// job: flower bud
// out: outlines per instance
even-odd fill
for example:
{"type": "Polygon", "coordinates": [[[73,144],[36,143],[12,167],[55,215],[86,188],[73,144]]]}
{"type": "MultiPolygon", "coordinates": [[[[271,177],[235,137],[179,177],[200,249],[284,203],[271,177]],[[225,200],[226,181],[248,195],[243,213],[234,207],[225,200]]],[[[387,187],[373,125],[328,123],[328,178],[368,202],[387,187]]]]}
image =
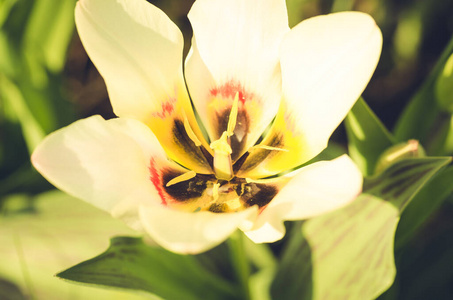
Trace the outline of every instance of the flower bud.
{"type": "Polygon", "coordinates": [[[389,148],[382,153],[377,163],[375,172],[376,174],[381,172],[396,162],[403,159],[412,158],[425,157],[425,152],[423,148],[417,140],[409,140],[409,141],[395,145],[389,148]]]}

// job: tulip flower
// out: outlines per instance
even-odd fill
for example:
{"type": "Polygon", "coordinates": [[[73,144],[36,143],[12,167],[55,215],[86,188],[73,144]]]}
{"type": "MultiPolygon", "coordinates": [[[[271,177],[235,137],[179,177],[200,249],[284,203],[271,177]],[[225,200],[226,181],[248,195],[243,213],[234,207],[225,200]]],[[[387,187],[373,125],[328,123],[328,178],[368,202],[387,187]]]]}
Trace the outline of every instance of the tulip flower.
{"type": "Polygon", "coordinates": [[[182,71],[183,37],[176,25],[160,10],[144,0],[80,0],[76,7],[76,25],[84,47],[105,81],[116,118],[107,120],[97,115],[74,123],[49,135],[37,148],[31,158],[37,170],[59,189],[86,201],[120,219],[136,230],[146,233],[161,246],[178,253],[198,253],[218,245],[239,228],[255,243],[274,242],[285,235],[284,221],[305,219],[337,209],[351,202],[361,192],[362,176],[350,158],[345,155],[331,161],[321,161],[301,167],[325,148],[332,133],[344,118],[366,86],[378,62],[382,41],[381,33],[371,16],[357,12],[344,12],[310,18],[289,29],[285,0],[196,0],[188,15],[194,32],[191,48],[182,71]]]}

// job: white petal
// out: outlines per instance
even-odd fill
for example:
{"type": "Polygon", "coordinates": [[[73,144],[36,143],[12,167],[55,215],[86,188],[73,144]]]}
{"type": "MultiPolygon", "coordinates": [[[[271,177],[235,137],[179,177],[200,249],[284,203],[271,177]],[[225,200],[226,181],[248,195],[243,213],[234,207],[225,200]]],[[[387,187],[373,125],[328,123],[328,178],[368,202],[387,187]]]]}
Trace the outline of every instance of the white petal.
{"type": "Polygon", "coordinates": [[[188,137],[185,130],[180,130],[186,118],[190,124],[191,129],[204,147],[210,150],[197,125],[182,74],[182,61],[183,39],[182,34],[176,26],[162,11],[143,0],[82,0],[77,3],[76,12],[76,20],[77,28],[85,49],[105,80],[114,111],[118,116],[135,118],[145,123],[151,128],[167,151],[167,155],[178,163],[201,173],[213,173],[198,145],[188,137]],[[175,132],[179,133],[178,139],[174,138],[175,132]]]}
{"type": "Polygon", "coordinates": [[[229,111],[236,92],[240,92],[240,98],[243,102],[239,108],[241,114],[242,105],[247,110],[248,126],[237,132],[241,139],[247,134],[246,148],[253,144],[262,133],[276,114],[281,95],[281,77],[279,65],[279,47],[284,34],[289,31],[285,1],[281,0],[254,0],[250,1],[236,0],[225,1],[219,0],[197,0],[188,15],[194,31],[193,47],[186,63],[186,78],[191,95],[195,105],[203,120],[212,139],[218,139],[222,131],[226,128],[218,123],[223,121],[223,110],[229,111]],[[220,113],[220,118],[214,115],[220,113]]]}
{"type": "Polygon", "coordinates": [[[329,15],[315,17],[304,21],[294,28],[284,39],[281,51],[281,60],[284,97],[287,106],[286,119],[291,121],[295,127],[294,131],[301,134],[306,142],[312,157],[324,149],[331,134],[341,122],[365,88],[373,73],[379,59],[382,45],[382,35],[374,21],[369,15],[358,12],[343,12],[329,15]]]}
{"type": "Polygon", "coordinates": [[[297,175],[289,181],[266,208],[259,216],[253,229],[246,233],[254,242],[273,242],[283,237],[285,228],[283,225],[283,220],[299,220],[317,216],[340,208],[348,204],[352,201],[360,194],[362,186],[362,176],[359,170],[348,156],[344,155],[331,161],[324,161],[312,164],[297,171],[297,175]]]}
{"type": "Polygon", "coordinates": [[[285,37],[281,50],[281,63],[284,94],[279,112],[268,135],[262,140],[261,145],[282,148],[286,150],[277,152],[264,149],[259,149],[250,154],[238,172],[240,176],[255,178],[267,177],[298,166],[311,159],[327,146],[328,139],[361,94],[373,73],[379,58],[382,42],[382,37],[379,29],[372,18],[364,13],[354,12],[344,12],[323,16],[315,17],[304,21],[291,30],[285,37]]]}
{"type": "Polygon", "coordinates": [[[119,116],[133,117],[145,121],[151,114],[159,111],[162,102],[175,96],[175,89],[178,84],[184,86],[182,79],[182,58],[183,40],[182,35],[177,27],[162,11],[143,0],[82,0],[77,3],[76,10],[76,21],[78,32],[86,50],[103,77],[107,86],[114,111],[119,116]]]}
{"type": "Polygon", "coordinates": [[[256,206],[240,212],[234,213],[214,213],[205,211],[193,213],[180,211],[157,205],[152,206],[140,206],[140,213],[141,220],[146,231],[158,244],[171,251],[186,254],[196,254],[207,250],[219,244],[235,231],[238,227],[252,215],[256,215],[257,211],[256,206]]]}
{"type": "MultiPolygon", "coordinates": [[[[160,203],[160,198],[150,178],[149,166],[151,157],[163,162],[167,161],[163,150],[149,128],[136,120],[130,119],[114,119],[106,121],[97,115],[74,123],[49,135],[35,150],[32,156],[32,162],[36,169],[50,182],[60,189],[76,197],[86,201],[112,214],[117,217],[126,218],[129,225],[136,229],[140,229],[138,218],[138,203],[160,203]]],[[[179,168],[173,162],[172,167],[179,168]]]]}

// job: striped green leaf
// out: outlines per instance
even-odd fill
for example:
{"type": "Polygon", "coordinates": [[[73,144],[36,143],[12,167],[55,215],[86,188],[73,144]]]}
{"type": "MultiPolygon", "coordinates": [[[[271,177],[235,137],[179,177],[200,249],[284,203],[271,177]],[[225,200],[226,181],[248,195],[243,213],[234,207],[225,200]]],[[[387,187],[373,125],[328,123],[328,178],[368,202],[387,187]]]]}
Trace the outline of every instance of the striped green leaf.
{"type": "Polygon", "coordinates": [[[206,299],[237,299],[239,290],[236,286],[204,269],[194,256],[187,256],[175,254],[159,247],[146,246],[140,238],[124,237],[112,238],[110,247],[105,252],[94,258],[74,266],[58,274],[58,277],[76,282],[142,291],[167,299],[185,299],[189,300],[206,299]]]}
{"type": "Polygon", "coordinates": [[[401,213],[424,184],[445,165],[449,162],[451,158],[420,158],[402,160],[394,164],[378,176],[366,179],[364,183],[364,192],[350,205],[337,211],[306,221],[302,226],[302,235],[299,228],[293,232],[293,239],[285,250],[280,268],[272,288],[274,299],[312,299],[335,300],[339,299],[358,300],[374,299],[391,286],[396,273],[393,251],[395,232],[401,213]]]}

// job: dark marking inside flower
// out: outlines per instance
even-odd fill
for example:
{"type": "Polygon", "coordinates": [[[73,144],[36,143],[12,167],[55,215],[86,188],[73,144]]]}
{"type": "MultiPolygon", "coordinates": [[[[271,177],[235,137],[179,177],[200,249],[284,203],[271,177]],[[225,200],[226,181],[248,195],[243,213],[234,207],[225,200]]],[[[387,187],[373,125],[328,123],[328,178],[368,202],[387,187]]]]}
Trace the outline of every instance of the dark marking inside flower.
{"type": "MultiPolygon", "coordinates": [[[[213,162],[209,163],[206,157],[210,156],[209,152],[205,151],[205,154],[201,149],[202,147],[196,146],[194,142],[190,138],[187,133],[185,129],[183,121],[175,118],[172,131],[173,135],[174,142],[181,148],[185,151],[186,155],[190,156],[201,164],[204,165],[211,165],[211,167],[213,162]]],[[[211,160],[212,162],[212,157],[211,160]]]]}
{"type": "Polygon", "coordinates": [[[209,176],[199,174],[193,178],[171,185],[167,187],[166,184],[171,180],[181,175],[182,174],[171,170],[164,170],[162,174],[162,184],[164,189],[167,194],[171,196],[175,200],[181,202],[187,201],[192,199],[201,197],[206,189],[207,187],[207,181],[209,176]]]}
{"type": "Polygon", "coordinates": [[[244,203],[245,207],[250,207],[254,205],[258,205],[259,209],[269,204],[278,192],[278,190],[275,186],[267,184],[247,183],[244,187],[243,192],[240,198],[244,203]]]}
{"type": "MultiPolygon", "coordinates": [[[[250,125],[249,118],[247,112],[243,109],[239,109],[238,112],[236,125],[234,130],[235,134],[230,137],[230,145],[233,152],[231,156],[232,160],[235,161],[239,158],[239,156],[246,144],[250,125]]],[[[216,124],[219,124],[217,128],[217,133],[220,138],[223,132],[227,130],[231,106],[229,108],[220,113],[216,115],[216,124]]]]}
{"type": "MultiPolygon", "coordinates": [[[[266,159],[282,152],[281,151],[264,149],[260,148],[256,148],[250,153],[246,153],[245,159],[240,158],[237,162],[239,166],[233,165],[233,169],[236,173],[239,169],[244,172],[248,171],[254,168],[266,159]]],[[[276,148],[284,149],[284,138],[282,134],[278,134],[274,133],[270,138],[269,142],[264,145],[276,148]]]]}
{"type": "Polygon", "coordinates": [[[225,203],[214,203],[209,207],[209,211],[216,213],[220,213],[225,212],[227,211],[228,207],[225,203]]]}

